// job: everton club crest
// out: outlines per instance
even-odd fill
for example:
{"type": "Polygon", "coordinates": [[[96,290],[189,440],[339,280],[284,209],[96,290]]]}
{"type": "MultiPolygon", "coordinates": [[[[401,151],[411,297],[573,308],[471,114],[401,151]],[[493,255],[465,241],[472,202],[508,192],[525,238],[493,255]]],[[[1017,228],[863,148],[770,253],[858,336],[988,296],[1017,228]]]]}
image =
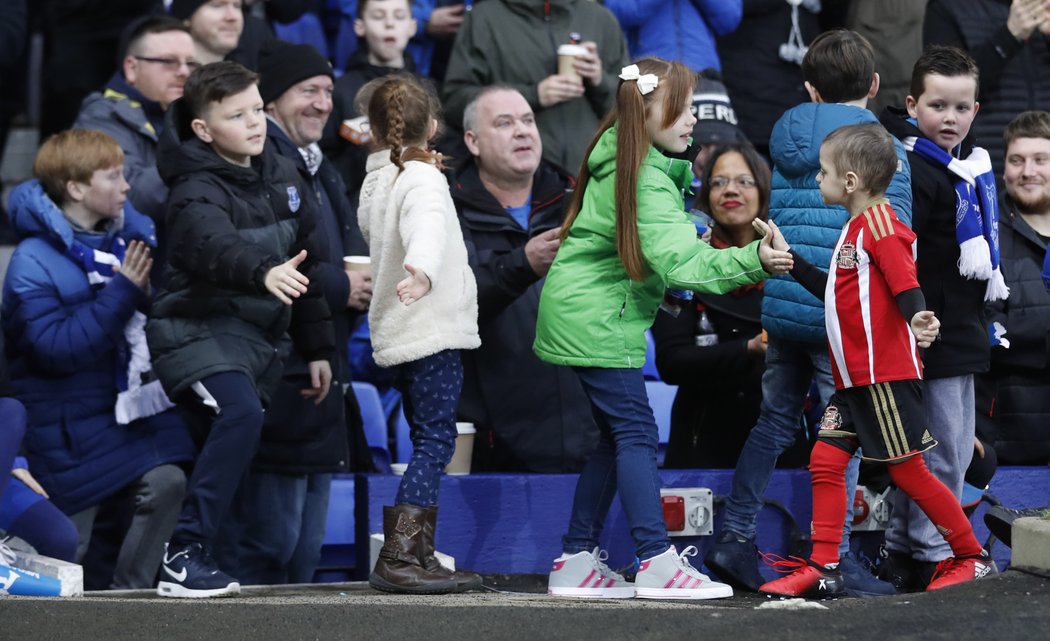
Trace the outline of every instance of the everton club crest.
{"type": "Polygon", "coordinates": [[[290,210],[294,213],[298,211],[301,203],[299,192],[295,186],[287,186],[288,202],[290,210]]]}

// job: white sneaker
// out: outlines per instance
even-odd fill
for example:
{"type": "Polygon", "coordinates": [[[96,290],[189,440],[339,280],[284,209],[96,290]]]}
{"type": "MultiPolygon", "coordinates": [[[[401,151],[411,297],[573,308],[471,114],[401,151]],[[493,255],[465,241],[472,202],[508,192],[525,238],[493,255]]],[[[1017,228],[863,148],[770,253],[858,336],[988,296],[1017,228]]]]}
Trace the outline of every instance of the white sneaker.
{"type": "Polygon", "coordinates": [[[664,599],[704,599],[725,598],[733,596],[733,589],[728,585],[715,582],[691,566],[685,557],[697,555],[697,547],[689,546],[680,555],[672,545],[666,552],[642,562],[635,580],[635,589],[637,598],[664,599]]]}
{"type": "Polygon", "coordinates": [[[583,598],[634,598],[636,589],[620,575],[612,571],[604,562],[609,557],[606,551],[595,548],[593,552],[583,551],[570,556],[564,554],[555,560],[549,577],[548,594],[555,596],[583,598]]]}

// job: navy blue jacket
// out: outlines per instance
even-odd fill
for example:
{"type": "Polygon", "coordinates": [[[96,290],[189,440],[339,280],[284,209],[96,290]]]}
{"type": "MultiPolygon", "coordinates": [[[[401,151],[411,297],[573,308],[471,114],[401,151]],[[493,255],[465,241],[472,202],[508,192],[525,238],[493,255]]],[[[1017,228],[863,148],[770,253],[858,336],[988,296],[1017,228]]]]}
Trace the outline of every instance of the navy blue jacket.
{"type": "Polygon", "coordinates": [[[195,452],[186,427],[172,410],[125,426],[118,425],[114,414],[118,368],[125,367],[126,342],[122,331],[136,310],[148,306],[147,294],[119,273],[101,289],[92,288],[83,269],[66,254],[74,238],[96,249],[107,250],[117,235],[127,240],[140,239],[155,245],[151,220],[127,207],[122,225],[112,225],[106,233],[77,232],[36,181],[29,181],[15,188],[10,201],[11,225],[21,240],[10,262],[4,284],[2,322],[14,396],[27,407],[27,432],[24,442],[32,472],[58,508],[71,515],[100,502],[158,465],[191,460],[195,452]]]}

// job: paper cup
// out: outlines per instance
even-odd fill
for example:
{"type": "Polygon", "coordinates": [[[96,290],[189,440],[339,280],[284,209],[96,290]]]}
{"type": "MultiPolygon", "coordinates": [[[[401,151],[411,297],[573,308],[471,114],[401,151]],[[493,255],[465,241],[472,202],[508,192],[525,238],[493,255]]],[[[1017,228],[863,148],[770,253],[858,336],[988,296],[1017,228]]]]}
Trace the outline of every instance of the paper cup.
{"type": "Polygon", "coordinates": [[[343,256],[344,269],[347,271],[370,271],[371,269],[370,256],[343,256]]]}
{"type": "Polygon", "coordinates": [[[452,459],[446,467],[445,472],[450,475],[466,475],[470,473],[474,437],[476,432],[473,423],[457,422],[456,425],[458,435],[456,439],[454,453],[452,459]]]}
{"type": "Polygon", "coordinates": [[[391,463],[391,472],[395,475],[399,476],[403,476],[407,469],[407,463],[391,463]]]}
{"type": "Polygon", "coordinates": [[[581,45],[571,44],[564,44],[559,47],[557,51],[558,57],[558,74],[578,78],[580,78],[574,67],[573,64],[577,57],[588,54],[588,50],[581,45]]]}

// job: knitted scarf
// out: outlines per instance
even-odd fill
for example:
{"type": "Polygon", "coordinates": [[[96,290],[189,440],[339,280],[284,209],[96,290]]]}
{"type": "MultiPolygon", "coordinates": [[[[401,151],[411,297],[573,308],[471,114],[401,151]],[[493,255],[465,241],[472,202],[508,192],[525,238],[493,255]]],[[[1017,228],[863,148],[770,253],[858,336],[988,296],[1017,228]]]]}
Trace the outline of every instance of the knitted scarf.
{"type": "MultiPolygon", "coordinates": [[[[159,381],[154,378],[145,333],[146,316],[137,310],[124,328],[125,349],[118,349],[118,373],[116,382],[118,390],[115,413],[118,424],[127,425],[136,420],[155,415],[174,406],[166,395],[159,381]]],[[[100,289],[110,282],[116,273],[115,268],[121,266],[127,246],[122,238],[115,238],[108,252],[92,248],[74,238],[67,253],[84,271],[93,289],[100,289]]]]}
{"type": "Polygon", "coordinates": [[[902,141],[906,149],[914,152],[932,165],[944,168],[955,176],[956,208],[956,238],[960,248],[959,273],[967,279],[988,280],[985,295],[985,301],[1004,300],[1010,293],[1001,273],[998,234],[998,211],[996,186],[989,155],[983,148],[976,147],[966,159],[956,158],[925,137],[907,137],[902,141]]]}

